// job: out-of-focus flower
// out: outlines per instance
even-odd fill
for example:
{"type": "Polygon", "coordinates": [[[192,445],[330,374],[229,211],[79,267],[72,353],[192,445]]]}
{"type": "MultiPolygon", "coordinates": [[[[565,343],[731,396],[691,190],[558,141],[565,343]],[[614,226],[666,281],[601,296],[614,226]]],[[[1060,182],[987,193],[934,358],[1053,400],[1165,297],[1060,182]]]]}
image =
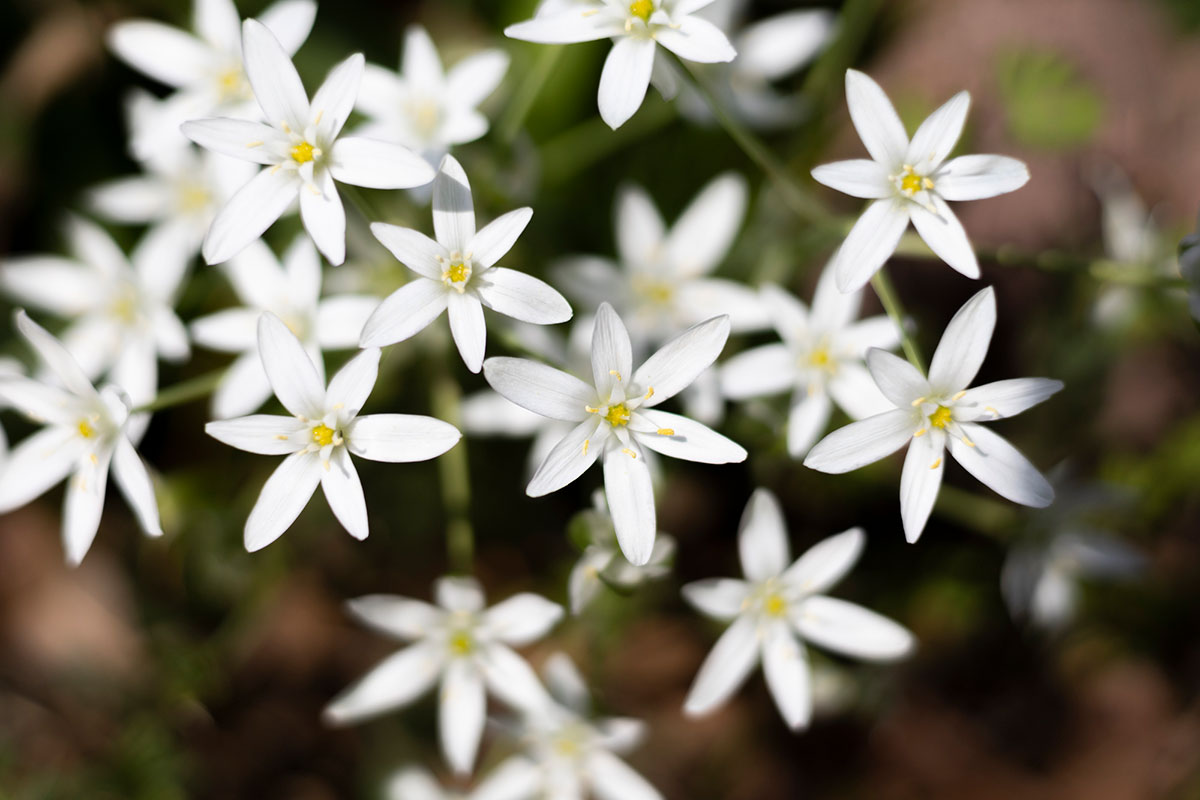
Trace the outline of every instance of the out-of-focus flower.
{"type": "Polygon", "coordinates": [[[525,763],[510,760],[489,773],[476,788],[465,794],[444,790],[427,771],[415,768],[407,768],[399,771],[390,778],[385,789],[385,800],[534,800],[535,783],[532,787],[525,763]]]}
{"type": "MultiPolygon", "coordinates": [[[[73,321],[62,334],[63,343],[91,381],[108,372],[108,379],[124,390],[135,406],[151,401],[157,392],[157,356],[177,362],[188,359],[190,351],[186,329],[172,309],[187,270],[189,255],[183,243],[167,229],[157,227],[146,234],[128,258],[102,228],[82,218],[70,217],[65,228],[72,259],[48,255],[25,256],[6,259],[0,267],[0,285],[16,300],[73,321]]],[[[143,428],[144,422],[135,419],[133,428],[143,428]]],[[[138,440],[141,433],[131,433],[131,439],[138,440]]]]}
{"type": "Polygon", "coordinates": [[[497,49],[484,50],[463,59],[448,71],[444,69],[436,47],[425,28],[415,24],[407,29],[400,74],[372,64],[366,64],[356,106],[370,120],[355,131],[359,135],[399,143],[422,155],[435,165],[451,147],[480,139],[489,129],[488,119],[476,109],[499,85],[508,69],[509,55],[497,49]]]}
{"type": "Polygon", "coordinates": [[[872,200],[832,259],[839,289],[847,292],[862,287],[893,253],[910,220],[920,235],[935,254],[960,273],[975,279],[980,275],[977,260],[966,233],[946,201],[974,200],[997,196],[1021,188],[1030,178],[1024,162],[1000,155],[968,155],[946,160],[961,134],[970,102],[968,91],[958,93],[923,121],[910,142],[900,118],[881,88],[863,72],[847,70],[846,89],[851,119],[871,157],[817,166],[812,173],[817,181],[847,194],[872,200]]]}
{"type": "Polygon", "coordinates": [[[487,692],[518,710],[543,707],[549,698],[530,666],[510,648],[528,645],[543,637],[561,619],[563,608],[537,595],[523,592],[485,610],[483,593],[477,582],[468,578],[441,578],[435,585],[436,606],[403,597],[376,594],[349,601],[349,612],[374,630],[413,644],[386,659],[327,706],[324,717],[333,724],[349,724],[411,703],[440,680],[439,730],[443,752],[450,766],[458,773],[470,772],[484,730],[487,692]]]}
{"type": "Polygon", "coordinates": [[[385,299],[365,324],[360,342],[365,347],[379,347],[405,340],[426,327],[445,310],[448,315],[451,332],[463,361],[472,372],[480,371],[487,343],[483,306],[515,319],[536,324],[554,324],[570,319],[572,311],[566,300],[548,284],[527,274],[495,265],[511,248],[532,217],[532,208],[522,208],[500,216],[477,232],[469,181],[459,162],[447,154],[443,160],[433,187],[433,219],[436,241],[415,230],[377,222],[371,225],[372,232],[397,259],[419,275],[385,299]]]}
{"type": "Polygon", "coordinates": [[[784,518],[774,495],[760,488],[750,497],[739,531],[740,560],[746,581],[728,578],[703,580],[683,586],[684,597],[700,611],[719,620],[732,622],[703,663],[686,700],[685,712],[695,715],[705,714],[725,702],[742,684],[761,659],[767,684],[782,716],[792,730],[808,726],[813,704],[812,680],[803,640],[846,656],[871,660],[892,660],[906,656],[915,646],[911,633],[898,624],[867,609],[823,594],[847,574],[859,557],[865,542],[865,533],[858,527],[819,542],[789,565],[791,560],[784,518]]]}
{"type": "Polygon", "coordinates": [[[339,136],[357,96],[365,59],[358,53],[335,66],[310,102],[288,53],[272,32],[256,20],[247,20],[242,28],[246,73],[267,123],[218,117],[188,121],[181,128],[185,135],[205,148],[265,167],[226,203],[213,221],[202,249],[209,265],[226,261],[259,236],[298,199],[304,225],[319,249],[333,265],[342,264],[345,256],[345,212],[334,181],[380,189],[410,188],[431,182],[435,172],[423,159],[400,145],[367,138],[339,136]]]}
{"type": "MultiPolygon", "coordinates": [[[[4,357],[0,357],[0,380],[11,377],[20,377],[24,375],[24,370],[21,364],[14,359],[4,357]]],[[[2,427],[0,427],[0,470],[8,459],[8,453],[9,449],[7,435],[2,427]]],[[[3,398],[0,396],[0,404],[3,404],[3,398]]]]}
{"type": "Polygon", "coordinates": [[[321,298],[322,273],[318,255],[310,239],[301,234],[284,254],[282,265],[265,243],[257,240],[223,266],[245,307],[227,309],[194,320],[189,327],[196,344],[215,350],[239,354],[223,378],[212,398],[212,413],[218,419],[248,414],[259,408],[273,393],[258,352],[257,328],[262,312],[270,312],[281,319],[301,341],[321,380],[325,375],[322,350],[356,349],[363,325],[378,304],[378,298],[362,295],[344,295],[321,298]]]}
{"type": "Polygon", "coordinates": [[[1196,232],[1183,239],[1180,244],[1179,266],[1181,274],[1189,283],[1189,307],[1193,318],[1200,324],[1200,222],[1198,222],[1196,232]]]}
{"type": "Polygon", "coordinates": [[[584,0],[576,3],[554,3],[532,19],[506,27],[505,34],[512,38],[539,43],[564,44],[612,38],[615,42],[605,62],[598,93],[598,104],[601,117],[614,130],[632,117],[642,103],[654,69],[657,45],[661,45],[682,59],[702,63],[729,62],[737,53],[720,28],[694,14],[713,0],[584,0]]]}
{"type": "MultiPolygon", "coordinates": [[[[155,108],[131,134],[132,152],[143,160],[176,146],[181,140],[178,127],[187,120],[215,116],[251,119],[261,119],[243,62],[240,17],[231,0],[195,0],[193,11],[193,34],[155,21],[133,20],[118,22],[109,29],[107,40],[112,51],[130,66],[177,91],[155,108]]],[[[276,36],[289,57],[308,39],[318,6],[310,0],[281,0],[259,14],[259,20],[276,36]]]]}
{"type": "Polygon", "coordinates": [[[259,355],[275,395],[291,415],[255,415],[207,423],[205,432],[225,444],[251,453],[288,456],[268,479],[244,526],[245,548],[252,553],[271,543],[293,524],[319,484],[336,518],[353,537],[363,540],[368,534],[368,519],[362,488],[350,455],[391,463],[429,460],[449,450],[462,436],[451,424],[427,416],[388,414],[358,416],[377,379],[380,351],[367,349],[349,361],[330,381],[327,390],[303,344],[279,318],[268,312],[261,315],[258,325],[259,355]]]}
{"type": "Polygon", "coordinates": [[[686,417],[653,409],[656,405],[679,393],[715,361],[729,336],[729,319],[723,315],[693,326],[655,352],[635,371],[632,365],[632,350],[627,330],[612,307],[606,303],[598,308],[592,340],[592,383],[528,359],[493,357],[484,362],[484,374],[491,386],[507,399],[544,416],[577,424],[553,449],[528,485],[527,494],[533,498],[553,492],[574,481],[599,458],[603,461],[606,497],[622,552],[634,566],[649,563],[657,530],[651,473],[643,455],[643,447],[671,457],[707,463],[727,463],[745,460],[746,452],[741,446],[705,426],[686,417]]]}
{"type": "Polygon", "coordinates": [[[742,400],[792,390],[792,403],[788,418],[787,447],[792,457],[802,458],[829,422],[833,402],[855,420],[887,410],[891,406],[875,385],[863,363],[868,348],[894,349],[900,341],[898,329],[886,315],[855,321],[862,299],[861,289],[843,294],[836,289],[833,269],[827,267],[818,281],[811,309],[778,286],[764,286],[761,292],[782,342],[751,349],[730,359],[721,368],[722,392],[731,399],[742,400]]]}
{"type": "Polygon", "coordinates": [[[580,513],[572,523],[580,526],[587,535],[583,554],[571,571],[568,580],[568,590],[571,612],[577,616],[595,599],[605,584],[615,586],[623,590],[632,590],[645,581],[662,578],[668,574],[676,549],[675,539],[667,534],[657,533],[649,562],[641,566],[634,566],[621,554],[611,515],[608,510],[603,491],[593,493],[593,508],[580,513]]]}
{"type": "Polygon", "coordinates": [[[900,491],[902,520],[907,540],[914,543],[920,536],[937,497],[943,474],[945,449],[979,481],[1011,501],[1034,507],[1046,507],[1054,498],[1053,488],[1036,468],[1006,440],[978,423],[1014,416],[1046,399],[1064,387],[1061,381],[1044,378],[1019,378],[999,381],[968,389],[987,353],[997,317],[994,290],[989,286],[972,297],[956,314],[944,332],[930,365],[928,379],[908,362],[884,350],[870,349],[866,362],[876,384],[895,408],[849,425],[826,436],[809,453],[803,464],[820,471],[839,475],[884,458],[911,441],[902,472],[900,491]]]}
{"type": "Polygon", "coordinates": [[[61,343],[20,310],[15,313],[16,326],[57,381],[47,383],[19,376],[0,377],[0,400],[46,426],[13,449],[0,472],[0,514],[26,504],[67,477],[62,532],[65,559],[69,566],[77,566],[89,550],[100,523],[110,468],[120,490],[147,536],[162,536],[158,509],[151,478],[126,432],[131,404],[126,394],[111,384],[97,391],[82,369],[61,343]]]}

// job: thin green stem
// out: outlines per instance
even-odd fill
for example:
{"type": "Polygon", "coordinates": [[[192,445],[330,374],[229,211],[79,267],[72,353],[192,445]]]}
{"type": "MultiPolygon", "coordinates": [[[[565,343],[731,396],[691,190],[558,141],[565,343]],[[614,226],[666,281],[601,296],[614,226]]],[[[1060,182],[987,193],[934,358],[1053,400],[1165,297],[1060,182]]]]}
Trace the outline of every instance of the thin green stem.
{"type": "Polygon", "coordinates": [[[908,361],[924,374],[925,367],[918,348],[910,333],[906,324],[906,313],[884,266],[871,278],[871,284],[886,312],[899,331],[903,350],[908,361]]]}
{"type": "Polygon", "coordinates": [[[352,203],[368,225],[372,222],[385,221],[385,218],[371,200],[357,187],[347,184],[339,184],[338,191],[352,203]]]}
{"type": "MultiPolygon", "coordinates": [[[[473,571],[474,549],[474,535],[469,516],[470,500],[470,483],[466,442],[461,441],[437,459],[442,499],[446,515],[446,537],[448,568],[451,573],[470,575],[473,571]]],[[[431,403],[434,416],[461,429],[461,390],[456,380],[449,373],[448,362],[445,357],[438,359],[436,372],[431,383],[431,403]]]]}
{"type": "Polygon", "coordinates": [[[540,147],[545,185],[561,184],[613,153],[626,149],[639,140],[661,129],[676,118],[669,103],[648,101],[637,115],[614,132],[599,117],[593,117],[552,138],[540,147]]]}
{"type": "Polygon", "coordinates": [[[506,145],[510,145],[514,142],[535,102],[555,68],[562,53],[562,45],[544,46],[528,76],[519,86],[497,127],[500,140],[506,145]]]}
{"type": "Polygon", "coordinates": [[[130,413],[154,412],[184,404],[211,394],[216,388],[226,373],[227,369],[220,369],[190,379],[160,391],[154,399],[133,409],[130,413]]]}

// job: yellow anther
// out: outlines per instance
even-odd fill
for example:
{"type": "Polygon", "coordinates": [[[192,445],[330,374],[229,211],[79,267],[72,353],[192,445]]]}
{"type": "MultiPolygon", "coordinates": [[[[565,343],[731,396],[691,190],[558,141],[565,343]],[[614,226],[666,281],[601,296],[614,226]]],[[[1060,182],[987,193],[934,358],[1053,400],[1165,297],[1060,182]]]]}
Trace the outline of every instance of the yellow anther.
{"type": "Polygon", "coordinates": [[[918,438],[928,433],[928,428],[922,428],[914,433],[913,436],[914,438],[918,438]]]}
{"type": "Polygon", "coordinates": [[[290,134],[292,129],[289,124],[285,119],[279,122],[279,127],[286,133],[290,134]]]}
{"type": "Polygon", "coordinates": [[[465,631],[460,631],[451,635],[448,641],[448,648],[453,656],[465,656],[470,654],[474,649],[474,643],[470,633],[465,631]]]}
{"type": "Polygon", "coordinates": [[[95,453],[91,453],[88,457],[91,464],[94,465],[98,465],[98,458],[95,453]]]}
{"type": "Polygon", "coordinates": [[[322,463],[323,470],[327,472],[331,471],[331,464],[329,460],[323,460],[322,463]]]}
{"type": "Polygon", "coordinates": [[[940,466],[942,462],[942,458],[939,457],[930,467],[931,470],[935,470],[940,466]]]}
{"type": "Polygon", "coordinates": [[[590,443],[590,439],[585,439],[582,448],[582,452],[585,456],[588,452],[590,443]]]}
{"type": "Polygon", "coordinates": [[[827,367],[831,361],[830,355],[827,349],[822,347],[812,351],[809,356],[809,362],[811,366],[822,368],[827,367]]]}
{"type": "Polygon", "coordinates": [[[957,393],[951,398],[951,402],[955,402],[961,399],[967,394],[965,390],[957,393]]]}
{"type": "Polygon", "coordinates": [[[302,142],[291,149],[291,156],[294,161],[301,164],[313,161],[316,150],[309,142],[302,142]]]}
{"type": "Polygon", "coordinates": [[[453,284],[463,284],[470,278],[472,271],[469,264],[461,261],[457,261],[452,263],[443,273],[443,280],[453,284]]]}
{"type": "Polygon", "coordinates": [[[914,407],[918,407],[923,403],[929,398],[922,396],[912,401],[911,406],[914,407]]]}
{"type": "Polygon", "coordinates": [[[589,405],[585,405],[585,411],[588,413],[599,413],[599,409],[595,407],[589,405]]]}
{"type": "Polygon", "coordinates": [[[85,420],[79,422],[77,430],[84,439],[94,437],[95,432],[91,425],[85,420]]]}
{"type": "Polygon", "coordinates": [[[614,405],[609,406],[607,413],[604,415],[604,419],[613,427],[619,427],[627,425],[630,419],[630,412],[624,404],[619,403],[614,405]]]}
{"type": "Polygon", "coordinates": [[[904,165],[903,171],[899,177],[900,183],[900,190],[910,197],[923,189],[932,189],[934,185],[932,180],[925,176],[918,175],[911,165],[904,165]]]}
{"type": "Polygon", "coordinates": [[[637,17],[648,23],[651,16],[654,10],[654,3],[650,0],[635,0],[635,2],[631,3],[629,9],[632,16],[637,17]]]}
{"type": "Polygon", "coordinates": [[[262,140],[255,140],[247,143],[246,146],[248,148],[256,148],[262,146],[265,142],[262,140]]]}
{"type": "Polygon", "coordinates": [[[975,443],[968,438],[968,437],[964,435],[960,437],[962,442],[967,446],[972,448],[976,447],[975,443]]]}
{"type": "Polygon", "coordinates": [[[674,436],[675,434],[674,429],[668,428],[661,428],[656,431],[656,433],[661,436],[674,436]]]}
{"type": "Polygon", "coordinates": [[[948,407],[939,405],[935,411],[930,416],[930,424],[940,429],[945,428],[948,423],[952,421],[952,412],[948,407]]]}
{"type": "Polygon", "coordinates": [[[275,436],[276,439],[281,441],[285,441],[289,440],[290,437],[287,435],[280,434],[275,436]]]}
{"type": "Polygon", "coordinates": [[[631,458],[636,459],[637,455],[634,451],[628,448],[623,448],[621,452],[625,454],[631,458]]]}
{"type": "Polygon", "coordinates": [[[201,210],[207,207],[213,198],[207,188],[198,184],[186,184],[179,188],[178,202],[181,209],[188,212],[201,210]]]}
{"type": "Polygon", "coordinates": [[[334,444],[335,431],[324,424],[320,424],[312,429],[311,434],[314,443],[322,447],[328,446],[334,444]]]}
{"type": "Polygon", "coordinates": [[[992,413],[997,418],[1001,416],[999,411],[993,407],[989,406],[985,406],[984,410],[992,413]]]}
{"type": "Polygon", "coordinates": [[[319,125],[323,117],[324,111],[323,109],[318,111],[313,120],[313,125],[319,125]]]}
{"type": "Polygon", "coordinates": [[[623,380],[621,375],[618,371],[614,370],[609,370],[609,374],[616,377],[619,382],[623,380]]]}
{"type": "Polygon", "coordinates": [[[787,611],[787,601],[780,595],[776,593],[770,595],[764,600],[763,607],[765,613],[771,616],[780,617],[785,615],[787,611]]]}
{"type": "Polygon", "coordinates": [[[643,399],[648,400],[654,395],[654,389],[651,385],[648,389],[643,399]]]}

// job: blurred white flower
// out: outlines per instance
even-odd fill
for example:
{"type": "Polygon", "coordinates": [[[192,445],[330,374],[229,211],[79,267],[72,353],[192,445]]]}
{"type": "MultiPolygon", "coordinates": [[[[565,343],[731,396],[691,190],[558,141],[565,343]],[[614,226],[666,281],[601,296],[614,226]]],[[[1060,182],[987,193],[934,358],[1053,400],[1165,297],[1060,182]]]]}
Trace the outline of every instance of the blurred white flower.
{"type": "Polygon", "coordinates": [[[833,402],[855,420],[887,410],[891,406],[873,382],[863,362],[868,348],[894,349],[900,342],[899,331],[886,315],[855,321],[862,299],[861,289],[843,294],[836,289],[833,269],[827,267],[818,281],[811,309],[778,286],[765,286],[760,290],[782,342],[748,350],[729,359],[720,369],[723,394],[731,399],[740,400],[793,391],[787,430],[787,450],[793,457],[802,458],[828,424],[833,402]]]}
{"type": "Polygon", "coordinates": [[[1198,222],[1196,231],[1186,237],[1180,242],[1179,251],[1179,269],[1182,276],[1189,284],[1188,295],[1189,308],[1193,318],[1200,324],[1200,222],[1198,222]]]}
{"type": "MultiPolygon", "coordinates": [[[[145,235],[128,258],[102,228],[79,217],[69,217],[65,230],[71,258],[48,255],[11,257],[0,263],[0,286],[18,302],[39,308],[72,321],[62,335],[62,341],[89,379],[95,380],[104,374],[127,393],[135,407],[153,399],[158,389],[157,357],[180,362],[191,356],[186,330],[172,308],[188,268],[189,255],[184,243],[165,228],[154,228],[145,235]]],[[[134,430],[144,427],[144,421],[135,420],[134,430]]],[[[136,442],[141,432],[130,432],[136,442]]]]}
{"type": "Polygon", "coordinates": [[[473,373],[481,369],[487,341],[483,306],[518,320],[536,324],[554,324],[570,319],[572,311],[565,299],[548,284],[527,274],[495,265],[514,245],[532,217],[532,208],[522,208],[503,215],[477,231],[469,180],[458,161],[447,154],[440,167],[433,188],[433,219],[436,241],[415,230],[377,222],[370,225],[373,233],[395,257],[419,276],[387,297],[365,324],[360,342],[363,347],[380,347],[410,338],[447,310],[451,332],[463,361],[473,373]]]}
{"type": "Polygon", "coordinates": [[[157,503],[149,474],[127,435],[130,406],[128,396],[117,387],[108,384],[98,392],[69,352],[51,335],[20,310],[15,313],[16,327],[57,381],[51,384],[19,376],[0,377],[0,401],[47,426],[14,447],[0,471],[0,514],[26,504],[69,476],[64,501],[62,531],[65,559],[69,566],[77,566],[89,550],[101,520],[110,466],[118,486],[147,536],[162,536],[157,503]]]}
{"type": "Polygon", "coordinates": [[[298,517],[319,483],[336,518],[353,537],[363,540],[368,534],[368,520],[362,488],[350,455],[391,463],[429,460],[449,450],[462,435],[450,424],[427,416],[396,414],[358,415],[376,382],[380,352],[376,349],[364,350],[341,368],[326,386],[301,342],[279,318],[268,312],[261,315],[258,324],[259,355],[275,395],[290,415],[255,415],[207,423],[205,432],[225,444],[251,453],[288,456],[268,479],[244,526],[245,548],[252,553],[275,541],[298,517]]]}
{"type": "Polygon", "coordinates": [[[572,569],[568,579],[568,589],[571,613],[578,616],[595,598],[606,584],[618,587],[622,590],[632,590],[644,582],[664,577],[669,573],[676,549],[675,539],[667,534],[657,533],[649,562],[641,566],[632,565],[621,553],[603,491],[593,493],[593,508],[580,513],[576,518],[586,530],[587,542],[581,557],[572,569]]]}
{"type": "MultiPolygon", "coordinates": [[[[20,362],[8,357],[0,357],[0,380],[11,377],[24,377],[24,369],[20,362]]],[[[7,460],[9,451],[7,435],[2,427],[0,427],[0,470],[7,460]]],[[[0,408],[8,406],[3,397],[0,397],[0,408]]]]}
{"type": "Polygon", "coordinates": [[[901,120],[881,88],[869,76],[849,69],[845,81],[851,119],[871,157],[822,165],[811,171],[817,181],[852,196],[872,200],[832,259],[839,290],[849,291],[863,287],[892,255],[910,219],[918,233],[935,254],[960,273],[975,279],[980,275],[978,263],[966,233],[946,201],[976,200],[1017,190],[1030,179],[1026,164],[1013,158],[996,155],[969,155],[946,160],[961,135],[970,102],[968,91],[958,93],[928,117],[909,141],[901,120]]]}
{"type": "Polygon", "coordinates": [[[525,763],[510,760],[493,770],[471,791],[465,794],[444,790],[427,771],[415,768],[408,768],[398,771],[389,779],[384,792],[385,800],[534,800],[528,773],[525,763]]]}
{"type": "MultiPolygon", "coordinates": [[[[131,67],[177,90],[163,102],[144,107],[148,113],[131,134],[131,149],[135,156],[145,160],[182,142],[178,127],[187,120],[215,116],[251,119],[261,119],[243,63],[240,17],[231,0],[195,0],[193,10],[193,34],[152,20],[131,20],[118,22],[109,29],[107,39],[110,49],[131,67]]],[[[312,0],[280,0],[259,15],[259,20],[277,37],[289,57],[307,40],[318,8],[312,0]]]]}
{"type": "Polygon", "coordinates": [[[199,145],[225,155],[263,165],[263,169],[226,203],[213,221],[202,250],[209,265],[226,261],[258,237],[298,199],[302,221],[318,248],[334,266],[343,263],[345,255],[345,211],[334,181],[380,189],[410,188],[430,182],[435,172],[424,160],[402,146],[373,139],[339,136],[357,96],[365,59],[357,53],[335,66],[310,102],[289,55],[271,31],[255,20],[247,20],[242,27],[246,74],[268,123],[226,118],[196,119],[182,124],[182,132],[199,145]]]}
{"type": "Polygon", "coordinates": [[[488,119],[476,109],[499,85],[508,69],[509,56],[499,49],[484,50],[462,60],[448,71],[444,69],[436,47],[425,28],[414,24],[407,29],[400,74],[372,64],[366,64],[356,106],[370,120],[354,132],[358,135],[397,142],[421,154],[432,164],[437,164],[450,147],[477,140],[488,132],[488,119]]]}
{"type": "Polygon", "coordinates": [[[871,660],[891,660],[906,656],[915,646],[911,633],[893,621],[864,608],[823,594],[848,573],[858,558],[866,540],[863,530],[857,527],[817,543],[789,566],[790,554],[784,518],[774,495],[760,488],[751,497],[741,521],[738,544],[745,581],[728,578],[703,580],[683,586],[684,597],[699,611],[719,620],[732,622],[703,663],[686,700],[685,712],[695,715],[705,714],[725,702],[742,684],[761,659],[767,685],[785,722],[794,730],[806,727],[812,715],[813,689],[804,640],[849,657],[871,660]]]}
{"type": "Polygon", "coordinates": [[[902,472],[900,490],[902,519],[907,541],[914,542],[920,537],[938,494],[943,474],[945,449],[979,481],[1010,501],[1041,508],[1053,502],[1054,490],[1038,470],[1008,442],[979,423],[1013,416],[1045,400],[1063,387],[1062,381],[1043,378],[1020,378],[999,381],[968,389],[985,358],[997,319],[994,291],[990,286],[974,295],[956,314],[944,332],[930,365],[928,379],[904,359],[878,349],[869,350],[866,363],[877,386],[896,408],[846,426],[826,436],[809,453],[803,464],[820,471],[839,475],[884,458],[911,441],[902,472]]]}
{"type": "Polygon", "coordinates": [[[540,11],[535,18],[506,27],[505,34],[512,38],[545,44],[566,44],[613,38],[614,43],[605,63],[599,87],[598,104],[601,118],[614,129],[626,122],[642,104],[655,65],[657,45],[661,45],[682,59],[702,63],[727,62],[734,59],[736,52],[724,34],[716,26],[694,14],[713,0],[584,0],[576,3],[556,3],[540,11]]]}
{"type": "Polygon", "coordinates": [[[531,667],[510,648],[531,644],[546,635],[562,616],[562,607],[530,592],[517,594],[485,611],[483,591],[472,578],[441,578],[435,585],[436,606],[403,597],[371,594],[348,602],[349,613],[380,633],[415,643],[384,660],[327,706],[324,717],[332,724],[349,724],[411,703],[440,681],[439,731],[444,756],[456,773],[470,772],[484,730],[487,692],[516,709],[543,707],[549,699],[531,667]]]}
{"type": "Polygon", "coordinates": [[[223,265],[238,297],[246,306],[223,310],[194,320],[190,325],[193,340],[202,347],[238,354],[212,397],[212,414],[219,419],[248,414],[259,408],[273,393],[258,352],[257,328],[262,312],[269,312],[280,318],[301,341],[323,382],[325,373],[322,350],[356,349],[363,325],[378,304],[379,298],[363,295],[344,295],[321,298],[322,273],[319,257],[310,239],[300,234],[284,254],[282,265],[264,242],[256,241],[223,265]]]}
{"type": "Polygon", "coordinates": [[[603,461],[606,496],[621,550],[631,563],[644,566],[651,559],[656,531],[653,485],[642,447],[673,457],[708,463],[727,463],[745,460],[746,452],[741,446],[701,424],[679,415],[652,408],[682,391],[717,358],[729,335],[729,317],[715,317],[692,327],[656,351],[635,371],[632,365],[632,350],[627,329],[607,302],[598,308],[592,340],[591,383],[546,365],[526,359],[494,357],[484,362],[484,374],[490,385],[504,397],[538,414],[577,424],[548,454],[526,489],[532,498],[556,491],[574,481],[599,458],[603,461]]]}

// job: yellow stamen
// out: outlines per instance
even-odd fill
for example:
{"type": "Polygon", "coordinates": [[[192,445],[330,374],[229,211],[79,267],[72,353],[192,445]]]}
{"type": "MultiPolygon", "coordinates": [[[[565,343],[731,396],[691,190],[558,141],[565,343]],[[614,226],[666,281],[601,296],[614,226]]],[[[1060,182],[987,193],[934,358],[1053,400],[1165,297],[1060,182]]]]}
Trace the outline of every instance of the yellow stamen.
{"type": "Polygon", "coordinates": [[[585,411],[588,413],[599,413],[599,409],[595,407],[589,405],[585,405],[585,411]]]}
{"type": "Polygon", "coordinates": [[[94,465],[98,465],[98,457],[95,453],[91,453],[88,457],[91,464],[94,465]]]}
{"type": "Polygon", "coordinates": [[[324,111],[323,109],[318,111],[313,120],[313,125],[319,125],[323,117],[324,111]]]}
{"type": "Polygon", "coordinates": [[[616,377],[617,381],[621,381],[623,380],[621,375],[618,371],[614,370],[609,370],[609,374],[616,377]]]}
{"type": "Polygon", "coordinates": [[[631,458],[636,459],[637,455],[634,451],[628,448],[623,448],[621,452],[625,454],[631,458]]]}
{"type": "Polygon", "coordinates": [[[657,435],[666,436],[675,436],[675,433],[674,429],[668,428],[661,428],[656,431],[657,435]]]}
{"type": "Polygon", "coordinates": [[[951,399],[952,402],[955,402],[961,399],[966,395],[966,390],[956,393],[951,399]]]}
{"type": "Polygon", "coordinates": [[[942,462],[942,458],[939,457],[930,467],[931,470],[936,470],[940,466],[942,462]]]}
{"type": "Polygon", "coordinates": [[[822,347],[814,350],[809,354],[809,362],[811,366],[819,368],[824,368],[829,366],[831,360],[830,355],[827,349],[822,347]]]}
{"type": "Polygon", "coordinates": [[[912,401],[911,406],[914,407],[918,407],[929,398],[922,396],[912,401]]]}
{"type": "Polygon", "coordinates": [[[928,428],[922,428],[913,434],[914,438],[918,438],[928,433],[928,428]]]}
{"type": "Polygon", "coordinates": [[[654,395],[654,389],[651,385],[644,396],[644,400],[648,400],[654,395]]]}
{"type": "Polygon", "coordinates": [[[443,274],[443,279],[455,284],[462,284],[471,276],[471,269],[470,265],[462,262],[454,262],[443,274]]]}
{"type": "Polygon", "coordinates": [[[630,419],[630,412],[624,404],[619,403],[610,406],[604,418],[612,427],[619,427],[627,425],[630,419]]]}
{"type": "Polygon", "coordinates": [[[301,164],[313,161],[315,149],[309,142],[302,142],[291,149],[291,155],[294,161],[301,164]]]}
{"type": "Polygon", "coordinates": [[[323,447],[328,446],[333,444],[335,431],[322,423],[312,429],[311,433],[313,442],[323,447]]]}
{"type": "Polygon", "coordinates": [[[975,443],[968,438],[968,437],[964,435],[960,437],[962,442],[967,446],[972,448],[976,447],[975,443]]]}
{"type": "Polygon", "coordinates": [[[590,443],[590,439],[585,439],[582,448],[582,452],[585,456],[588,452],[590,443]]]}
{"type": "Polygon", "coordinates": [[[930,424],[935,427],[941,429],[945,428],[948,423],[952,420],[952,411],[947,407],[939,405],[930,417],[930,424]]]}
{"type": "Polygon", "coordinates": [[[778,617],[785,616],[787,609],[787,604],[783,597],[778,594],[771,594],[764,600],[763,607],[764,612],[771,616],[778,617]]]}
{"type": "Polygon", "coordinates": [[[457,656],[465,656],[470,654],[474,648],[474,642],[469,632],[464,631],[460,631],[451,635],[448,642],[448,647],[452,655],[457,656]]]}
{"type": "Polygon", "coordinates": [[[86,420],[78,422],[78,433],[85,439],[94,436],[95,432],[91,425],[86,420]]]}
{"type": "Polygon", "coordinates": [[[631,3],[629,9],[631,15],[639,18],[648,23],[651,16],[654,10],[654,5],[652,0],[635,0],[635,2],[631,3]]]}

